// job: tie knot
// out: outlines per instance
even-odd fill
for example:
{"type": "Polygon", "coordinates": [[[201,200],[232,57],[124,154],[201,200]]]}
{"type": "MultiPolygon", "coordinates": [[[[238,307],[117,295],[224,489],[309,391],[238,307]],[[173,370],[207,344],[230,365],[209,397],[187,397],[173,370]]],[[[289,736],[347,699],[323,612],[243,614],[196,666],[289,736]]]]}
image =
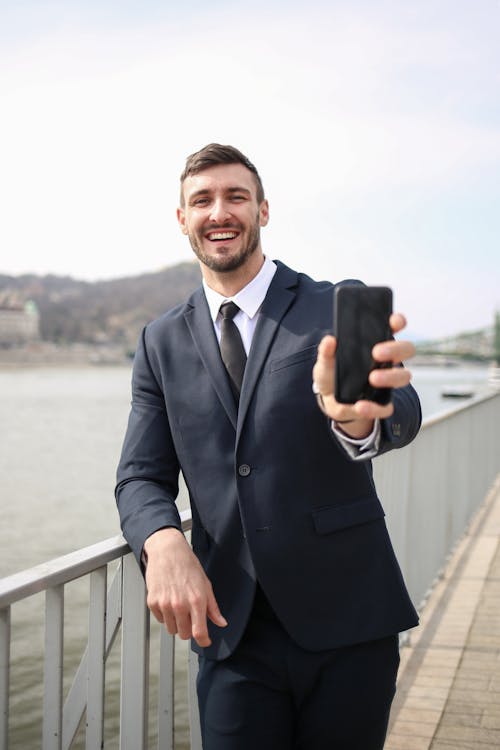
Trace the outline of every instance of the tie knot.
{"type": "Polygon", "coordinates": [[[233,319],[239,311],[240,309],[234,302],[230,301],[224,303],[220,306],[220,310],[222,317],[226,320],[233,320],[233,319]]]}

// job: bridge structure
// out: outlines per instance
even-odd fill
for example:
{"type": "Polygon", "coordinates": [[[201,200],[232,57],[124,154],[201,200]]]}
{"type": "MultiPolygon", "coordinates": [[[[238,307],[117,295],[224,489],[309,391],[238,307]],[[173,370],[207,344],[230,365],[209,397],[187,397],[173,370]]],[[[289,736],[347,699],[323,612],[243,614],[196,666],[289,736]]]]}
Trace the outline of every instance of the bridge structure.
{"type": "MultiPolygon", "coordinates": [[[[115,537],[0,580],[0,749],[51,750],[113,748],[136,750],[157,747],[162,750],[201,750],[195,688],[196,664],[190,650],[149,618],[142,575],[123,537],[115,537]],[[12,655],[24,649],[16,643],[15,611],[28,601],[36,601],[35,610],[43,610],[40,668],[12,655]],[[74,582],[85,584],[86,629],[84,643],[77,664],[68,664],[67,623],[73,617],[81,618],[81,608],[73,607],[69,591],[74,582]],[[16,689],[17,671],[28,668],[35,681],[40,673],[40,706],[24,707],[16,689]]],[[[453,689],[463,699],[460,688],[467,673],[461,673],[476,616],[488,609],[487,592],[492,570],[500,573],[500,487],[500,393],[492,392],[442,415],[426,420],[417,439],[410,445],[377,458],[374,463],[375,478],[394,545],[412,597],[421,612],[422,627],[402,636],[402,669],[387,742],[387,750],[438,750],[477,746],[457,735],[473,729],[468,725],[451,730],[446,711],[452,704],[453,689]]],[[[479,744],[482,750],[500,746],[500,721],[494,726],[498,713],[479,714],[477,705],[466,715],[497,744],[479,744]]],[[[500,698],[500,669],[488,679],[500,698]]],[[[189,512],[183,512],[183,528],[188,534],[191,522],[189,512]]],[[[500,666],[500,643],[493,640],[493,655],[500,666]]]]}

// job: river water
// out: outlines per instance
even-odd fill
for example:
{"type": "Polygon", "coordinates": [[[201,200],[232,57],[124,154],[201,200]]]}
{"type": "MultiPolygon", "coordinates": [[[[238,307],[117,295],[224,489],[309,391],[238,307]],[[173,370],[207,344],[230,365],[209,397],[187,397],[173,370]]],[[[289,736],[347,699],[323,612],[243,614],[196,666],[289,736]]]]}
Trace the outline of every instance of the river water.
{"type": "MultiPolygon", "coordinates": [[[[116,466],[127,421],[130,398],[130,367],[69,367],[60,368],[7,369],[0,372],[0,500],[2,513],[0,527],[0,576],[5,576],[118,534],[119,528],[113,493],[116,466]]],[[[42,672],[44,599],[40,594],[12,608],[12,667],[10,748],[14,750],[34,750],[39,747],[43,679],[42,672]]],[[[413,381],[421,398],[424,418],[439,413],[458,403],[441,397],[442,386],[468,386],[478,395],[488,390],[486,367],[452,368],[415,367],[413,381]]],[[[87,581],[79,581],[67,587],[65,615],[65,690],[69,685],[87,639],[87,581]]],[[[118,662],[119,642],[112,653],[106,689],[108,716],[106,723],[106,748],[117,748],[118,662]]],[[[180,718],[175,747],[181,750],[187,747],[185,699],[179,695],[177,712],[180,718]]],[[[153,673],[159,630],[153,622],[152,633],[152,661],[153,673]]],[[[154,740],[155,728],[152,724],[149,736],[154,740]]],[[[155,698],[155,684],[153,680],[152,702],[155,698]]],[[[81,740],[74,747],[84,747],[81,740]]]]}

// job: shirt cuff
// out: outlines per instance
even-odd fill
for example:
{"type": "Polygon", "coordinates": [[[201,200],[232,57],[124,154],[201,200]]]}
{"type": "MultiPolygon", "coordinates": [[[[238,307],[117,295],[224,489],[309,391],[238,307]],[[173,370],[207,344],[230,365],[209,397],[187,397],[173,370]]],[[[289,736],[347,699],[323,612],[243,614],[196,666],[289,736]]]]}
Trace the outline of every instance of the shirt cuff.
{"type": "Polygon", "coordinates": [[[364,438],[353,438],[347,435],[341,429],[332,419],[331,424],[332,431],[343,448],[352,460],[363,461],[368,460],[376,456],[379,449],[381,432],[380,419],[375,419],[373,428],[370,434],[364,438]]]}

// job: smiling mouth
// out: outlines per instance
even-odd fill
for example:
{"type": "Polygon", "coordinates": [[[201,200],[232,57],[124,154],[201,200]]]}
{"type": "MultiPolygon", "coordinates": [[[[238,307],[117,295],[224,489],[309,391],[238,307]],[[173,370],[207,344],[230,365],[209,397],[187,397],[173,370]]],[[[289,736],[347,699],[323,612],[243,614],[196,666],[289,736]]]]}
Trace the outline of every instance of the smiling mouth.
{"type": "Polygon", "coordinates": [[[211,241],[219,241],[230,240],[234,239],[238,236],[238,232],[232,231],[226,231],[222,232],[211,232],[206,235],[207,239],[211,241]]]}

